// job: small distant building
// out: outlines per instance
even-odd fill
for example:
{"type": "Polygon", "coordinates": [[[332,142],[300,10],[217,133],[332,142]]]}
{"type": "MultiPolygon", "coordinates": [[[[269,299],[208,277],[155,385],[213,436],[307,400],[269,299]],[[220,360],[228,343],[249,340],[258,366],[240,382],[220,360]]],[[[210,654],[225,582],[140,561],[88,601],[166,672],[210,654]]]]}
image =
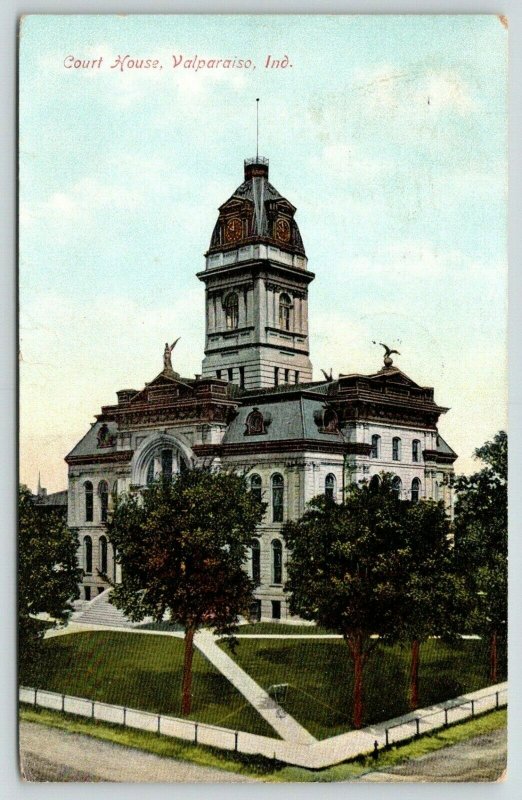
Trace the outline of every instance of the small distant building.
{"type": "Polygon", "coordinates": [[[79,536],[84,599],[90,599],[120,577],[105,525],[114,496],[145,487],[160,475],[170,475],[207,462],[248,472],[249,489],[268,503],[265,518],[252,545],[246,567],[257,585],[254,615],[265,619],[284,619],[289,615],[284,590],[287,556],[281,531],[284,521],[301,517],[309,500],[321,493],[340,501],[348,483],[379,480],[381,472],[391,473],[397,495],[416,503],[427,497],[443,501],[450,516],[454,505],[450,478],[457,455],[438,433],[438,418],[448,410],[435,402],[433,388],[421,386],[394,365],[387,346],[383,367],[369,374],[326,375],[314,382],[309,354],[308,288],[313,279],[295,217],[296,208],[268,182],[268,160],[260,158],[245,161],[244,181],[221,207],[205,260],[205,269],[196,275],[205,285],[206,335],[202,373],[194,378],[183,377],[172,368],[171,356],[174,345],[165,345],[163,370],[143,388],[118,390],[116,404],[103,407],[89,430],[66,458],[69,469],[68,520],[79,536]]]}
{"type": "Polygon", "coordinates": [[[67,518],[68,496],[68,489],[57,492],[48,494],[46,489],[41,487],[40,476],[39,477],[36,495],[32,495],[34,505],[43,513],[59,512],[65,518],[67,518]]]}

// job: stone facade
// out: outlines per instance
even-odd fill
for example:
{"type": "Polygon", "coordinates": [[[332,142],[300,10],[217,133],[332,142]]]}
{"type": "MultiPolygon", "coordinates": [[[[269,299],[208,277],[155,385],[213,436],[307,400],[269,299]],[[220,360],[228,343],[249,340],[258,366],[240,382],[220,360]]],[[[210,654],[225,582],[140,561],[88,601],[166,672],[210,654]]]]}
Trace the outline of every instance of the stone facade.
{"type": "Polygon", "coordinates": [[[300,518],[312,497],[326,493],[339,501],[348,483],[376,479],[383,472],[393,473],[399,495],[415,502],[427,498],[443,499],[450,516],[454,505],[450,480],[456,455],[437,432],[438,417],[448,410],[435,404],[433,389],[419,386],[386,358],[384,367],[371,375],[346,375],[314,382],[308,354],[308,286],[314,276],[309,272],[302,240],[294,218],[295,208],[268,183],[268,165],[263,159],[245,162],[245,181],[220,209],[203,272],[197,275],[205,283],[206,339],[202,375],[189,380],[167,367],[141,390],[119,390],[116,405],[103,407],[88,432],[65,459],[69,465],[68,522],[79,533],[80,563],[84,570],[83,597],[89,599],[121,576],[104,525],[116,495],[141,489],[158,476],[205,464],[232,467],[247,472],[251,491],[258,492],[268,507],[246,566],[258,584],[255,614],[262,618],[288,618],[284,589],[287,556],[280,531],[286,520],[300,518]]]}

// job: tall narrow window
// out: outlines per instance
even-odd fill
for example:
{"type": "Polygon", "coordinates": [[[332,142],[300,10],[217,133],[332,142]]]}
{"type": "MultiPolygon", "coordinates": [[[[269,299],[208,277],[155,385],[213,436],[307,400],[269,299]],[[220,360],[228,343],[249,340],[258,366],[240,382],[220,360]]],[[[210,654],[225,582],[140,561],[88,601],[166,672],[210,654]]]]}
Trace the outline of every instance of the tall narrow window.
{"type": "Polygon", "coordinates": [[[245,367],[240,365],[239,370],[239,385],[241,389],[245,389],[245,367]]]}
{"type": "Polygon", "coordinates": [[[260,503],[262,499],[262,481],[261,476],[257,474],[253,474],[250,478],[250,489],[253,496],[260,503]]]}
{"type": "Polygon", "coordinates": [[[392,441],[392,460],[397,461],[401,460],[401,441],[399,437],[394,437],[392,441]]]}
{"type": "Polygon", "coordinates": [[[380,446],[381,438],[378,434],[373,434],[371,441],[371,457],[375,459],[380,458],[380,446]]]}
{"type": "Polygon", "coordinates": [[[273,584],[282,584],[282,543],[278,540],[272,540],[272,580],[273,584]]]}
{"type": "Polygon", "coordinates": [[[277,367],[274,367],[274,386],[276,386],[276,388],[279,384],[279,367],[275,366],[277,367]]]}
{"type": "Polygon", "coordinates": [[[109,489],[108,485],[106,481],[101,481],[98,485],[98,493],[100,500],[100,518],[101,522],[106,522],[108,513],[109,489]]]}
{"type": "Polygon", "coordinates": [[[281,601],[277,601],[273,600],[272,602],[271,600],[272,608],[272,619],[277,619],[277,620],[281,619],[281,601]]]}
{"type": "Polygon", "coordinates": [[[287,385],[289,383],[290,375],[290,370],[287,368],[285,368],[284,375],[284,380],[287,385]]]}
{"type": "Polygon", "coordinates": [[[395,476],[392,480],[392,489],[396,495],[399,500],[401,498],[402,490],[402,483],[401,479],[397,476],[395,476]]]}
{"type": "Polygon", "coordinates": [[[216,372],[216,376],[218,380],[221,380],[222,374],[222,372],[219,368],[216,372]]]}
{"type": "Polygon", "coordinates": [[[335,476],[330,472],[325,479],[325,497],[333,502],[336,498],[336,480],[335,476]]]}
{"type": "Polygon", "coordinates": [[[251,543],[252,571],[252,579],[256,586],[260,585],[261,580],[260,557],[260,543],[258,539],[253,539],[251,543]]]}
{"type": "Polygon", "coordinates": [[[238,327],[239,317],[239,308],[238,297],[236,293],[232,293],[227,296],[224,304],[226,327],[229,331],[238,327]]]}
{"type": "Polygon", "coordinates": [[[93,522],[93,485],[90,481],[86,481],[84,485],[85,499],[85,522],[93,522]]]}
{"type": "Polygon", "coordinates": [[[173,469],[173,453],[172,449],[163,449],[161,453],[161,461],[162,477],[166,480],[172,479],[173,469]]]}
{"type": "Polygon", "coordinates": [[[151,458],[148,465],[147,472],[146,480],[147,484],[148,485],[152,484],[155,479],[155,463],[154,458],[151,458]]]}
{"type": "Polygon", "coordinates": [[[298,384],[299,382],[299,380],[300,374],[298,370],[295,370],[295,384],[298,384]]]}
{"type": "Polygon", "coordinates": [[[280,295],[279,306],[279,323],[280,327],[284,330],[290,330],[290,324],[291,308],[292,304],[289,295],[285,293],[280,295]]]}
{"type": "Polygon", "coordinates": [[[418,440],[413,440],[412,443],[412,461],[416,463],[420,462],[420,441],[418,440]]]}
{"type": "Polygon", "coordinates": [[[272,476],[272,514],[273,522],[282,522],[283,520],[284,484],[283,475],[277,473],[272,476]]]}
{"type": "Polygon", "coordinates": [[[419,501],[421,484],[419,478],[413,478],[411,486],[411,502],[416,503],[419,501]]]}
{"type": "Polygon", "coordinates": [[[83,540],[84,560],[84,571],[88,574],[92,574],[92,540],[90,536],[85,536],[83,540]]]}
{"type": "Polygon", "coordinates": [[[234,375],[234,369],[232,368],[228,368],[228,381],[231,382],[233,381],[234,375]]]}
{"type": "Polygon", "coordinates": [[[99,538],[99,553],[100,571],[103,575],[107,574],[108,564],[108,555],[107,557],[108,550],[107,539],[104,535],[99,538]]]}

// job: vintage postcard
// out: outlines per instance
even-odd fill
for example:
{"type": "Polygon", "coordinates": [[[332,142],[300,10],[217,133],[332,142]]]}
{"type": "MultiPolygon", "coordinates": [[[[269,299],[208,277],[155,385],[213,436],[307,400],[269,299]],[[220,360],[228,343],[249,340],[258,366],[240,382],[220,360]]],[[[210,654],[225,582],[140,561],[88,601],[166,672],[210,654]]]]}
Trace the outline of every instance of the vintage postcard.
{"type": "Polygon", "coordinates": [[[499,781],[505,776],[507,693],[507,439],[506,414],[507,18],[498,15],[382,16],[28,15],[20,22],[19,169],[20,406],[19,619],[20,770],[25,781],[215,782],[396,781],[499,781]]]}

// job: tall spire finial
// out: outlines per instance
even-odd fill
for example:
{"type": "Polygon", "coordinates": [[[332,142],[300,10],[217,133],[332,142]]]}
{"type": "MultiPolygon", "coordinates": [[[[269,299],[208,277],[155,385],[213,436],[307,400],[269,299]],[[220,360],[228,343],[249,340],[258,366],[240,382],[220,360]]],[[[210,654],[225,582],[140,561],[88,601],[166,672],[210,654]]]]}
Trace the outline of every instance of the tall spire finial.
{"type": "Polygon", "coordinates": [[[256,98],[256,160],[258,159],[258,155],[259,135],[259,98],[256,98]]]}
{"type": "Polygon", "coordinates": [[[40,471],[38,471],[38,479],[37,492],[37,496],[40,496],[41,492],[41,480],[40,471]]]}

